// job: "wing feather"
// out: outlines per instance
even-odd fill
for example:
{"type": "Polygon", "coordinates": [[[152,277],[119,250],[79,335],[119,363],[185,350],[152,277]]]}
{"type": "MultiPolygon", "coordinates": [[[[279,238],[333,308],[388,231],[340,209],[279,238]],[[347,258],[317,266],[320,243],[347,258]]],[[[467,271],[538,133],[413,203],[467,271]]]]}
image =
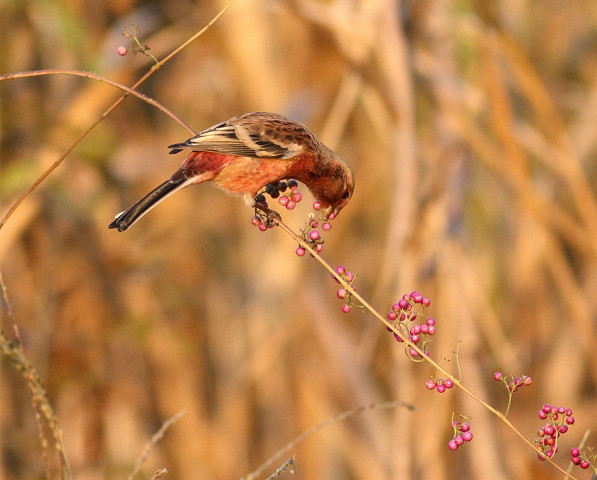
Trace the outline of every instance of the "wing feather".
{"type": "Polygon", "coordinates": [[[177,153],[184,149],[203,151],[256,158],[268,158],[285,159],[293,157],[305,150],[305,143],[316,141],[311,133],[305,127],[298,123],[290,121],[279,115],[262,112],[256,112],[249,114],[243,114],[209,128],[182,143],[170,145],[171,153],[177,153]],[[289,130],[287,126],[289,122],[294,127],[289,130]]]}

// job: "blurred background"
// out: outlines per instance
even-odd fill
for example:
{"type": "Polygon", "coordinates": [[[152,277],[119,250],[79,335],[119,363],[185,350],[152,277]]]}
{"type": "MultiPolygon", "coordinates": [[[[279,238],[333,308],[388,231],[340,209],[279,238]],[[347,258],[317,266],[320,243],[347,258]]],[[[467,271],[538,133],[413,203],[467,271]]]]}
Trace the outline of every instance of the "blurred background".
{"type": "MultiPolygon", "coordinates": [[[[428,311],[438,322],[430,353],[456,375],[454,352],[459,342],[463,384],[504,412],[508,400],[504,385],[493,380],[493,372],[532,376],[533,384],[516,392],[509,418],[530,440],[541,423],[536,414],[544,402],[573,408],[577,423],[561,440],[557,461],[563,466],[587,429],[597,429],[595,410],[597,370],[597,202],[595,196],[597,139],[597,5],[594,1],[318,0],[240,0],[201,37],[151,77],[139,90],[164,104],[198,131],[239,113],[256,110],[275,111],[302,122],[352,166],[357,183],[354,196],[325,237],[324,258],[334,266],[341,264],[357,275],[356,287],[383,314],[406,292],[416,289],[432,300],[428,311]]],[[[168,199],[124,234],[106,228],[115,215],[175,172],[184,156],[169,156],[167,146],[191,135],[163,113],[131,97],[100,124],[32,194],[0,230],[0,266],[10,307],[2,301],[1,327],[11,339],[17,324],[25,354],[37,369],[57,415],[74,479],[126,478],[153,433],[174,413],[186,411],[150,453],[138,478],[147,478],[164,466],[172,479],[233,479],[247,476],[297,435],[336,414],[372,402],[403,401],[418,408],[373,409],[321,429],[274,462],[263,478],[294,455],[298,479],[553,478],[557,473],[493,416],[454,389],[442,395],[424,389],[434,371],[410,360],[380,322],[356,309],[344,315],[331,277],[312,258],[295,256],[296,243],[278,228],[263,233],[251,225],[252,210],[208,184],[190,188],[168,199]],[[447,449],[452,413],[469,416],[475,440],[452,452],[447,449]]],[[[138,24],[140,40],[160,59],[204,26],[225,5],[225,1],[53,0],[1,0],[0,5],[0,74],[45,68],[89,70],[129,86],[153,65],[121,32],[138,24]],[[124,58],[117,54],[119,45],[130,49],[124,58]]],[[[0,82],[0,216],[121,93],[108,85],[76,77],[53,76],[0,82]]],[[[44,450],[28,386],[11,361],[0,362],[0,479],[58,478],[59,464],[51,439],[44,450]]],[[[301,207],[282,216],[295,230],[304,226],[312,201],[305,188],[301,207]]],[[[597,445],[594,433],[586,444],[597,445]]]]}

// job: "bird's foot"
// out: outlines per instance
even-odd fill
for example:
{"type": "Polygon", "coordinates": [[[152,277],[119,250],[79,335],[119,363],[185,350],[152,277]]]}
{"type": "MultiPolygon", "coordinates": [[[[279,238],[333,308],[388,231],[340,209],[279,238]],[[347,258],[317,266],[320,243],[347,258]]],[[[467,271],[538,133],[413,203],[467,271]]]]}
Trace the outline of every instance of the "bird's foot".
{"type": "Polygon", "coordinates": [[[261,217],[261,223],[267,228],[271,228],[277,225],[282,221],[282,217],[278,212],[267,207],[260,203],[255,203],[255,215],[261,217]]]}

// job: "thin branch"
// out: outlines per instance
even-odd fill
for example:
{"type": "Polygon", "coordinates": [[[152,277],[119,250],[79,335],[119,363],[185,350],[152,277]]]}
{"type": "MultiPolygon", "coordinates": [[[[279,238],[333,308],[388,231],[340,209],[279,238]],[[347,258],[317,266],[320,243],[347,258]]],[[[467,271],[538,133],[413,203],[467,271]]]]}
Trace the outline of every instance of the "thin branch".
{"type": "MultiPolygon", "coordinates": [[[[429,356],[424,353],[417,345],[412,342],[383,316],[379,313],[350,285],[312,248],[298,235],[289,227],[276,217],[272,217],[274,222],[279,226],[287,233],[315,258],[324,268],[328,270],[333,277],[337,279],[340,284],[372,314],[401,338],[404,344],[416,351],[420,357],[447,378],[451,379],[456,386],[462,391],[500,419],[503,422],[526,444],[531,447],[534,452],[538,452],[534,444],[530,441],[507,419],[505,415],[483,400],[462,384],[460,380],[447,371],[429,356]]],[[[550,458],[544,456],[544,459],[550,463],[562,473],[573,479],[576,478],[567,473],[550,458]]]]}
{"type": "MultiPolygon", "coordinates": [[[[153,435],[142,453],[137,460],[133,472],[129,475],[128,479],[132,480],[140,470],[142,465],[148,457],[150,451],[153,447],[163,436],[168,428],[181,418],[186,411],[182,410],[164,422],[158,431],[153,435]]],[[[161,469],[165,471],[159,475],[166,473],[165,469],[161,469]]]]}
{"type": "MultiPolygon", "coordinates": [[[[0,222],[0,231],[5,223],[20,205],[31,193],[39,185],[57,168],[71,151],[105,118],[117,107],[145,81],[175,55],[199,37],[225,13],[232,5],[237,0],[231,0],[206,26],[159,62],[151,67],[151,69],[142,76],[123,96],[118,99],[109,107],[80,135],[75,140],[59,158],[49,167],[43,173],[11,206],[0,222]]],[[[194,133],[192,129],[189,130],[194,133]]]]}
{"type": "Polygon", "coordinates": [[[331,424],[361,413],[367,410],[396,408],[401,406],[411,410],[415,410],[415,406],[402,402],[379,402],[360,406],[354,409],[339,413],[316,425],[296,437],[285,446],[279,450],[273,455],[263,464],[256,470],[247,475],[243,480],[253,480],[263,473],[263,471],[270,467],[275,460],[286,454],[311,435],[325,427],[331,424]]]}

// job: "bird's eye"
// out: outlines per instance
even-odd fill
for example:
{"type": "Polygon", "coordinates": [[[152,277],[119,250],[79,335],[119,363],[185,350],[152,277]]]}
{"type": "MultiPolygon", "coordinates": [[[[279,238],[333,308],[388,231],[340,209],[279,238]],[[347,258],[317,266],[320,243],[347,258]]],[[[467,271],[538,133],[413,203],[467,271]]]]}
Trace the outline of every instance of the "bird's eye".
{"type": "Polygon", "coordinates": [[[345,190],[342,196],[342,199],[347,199],[349,197],[350,193],[348,190],[345,190]]]}

